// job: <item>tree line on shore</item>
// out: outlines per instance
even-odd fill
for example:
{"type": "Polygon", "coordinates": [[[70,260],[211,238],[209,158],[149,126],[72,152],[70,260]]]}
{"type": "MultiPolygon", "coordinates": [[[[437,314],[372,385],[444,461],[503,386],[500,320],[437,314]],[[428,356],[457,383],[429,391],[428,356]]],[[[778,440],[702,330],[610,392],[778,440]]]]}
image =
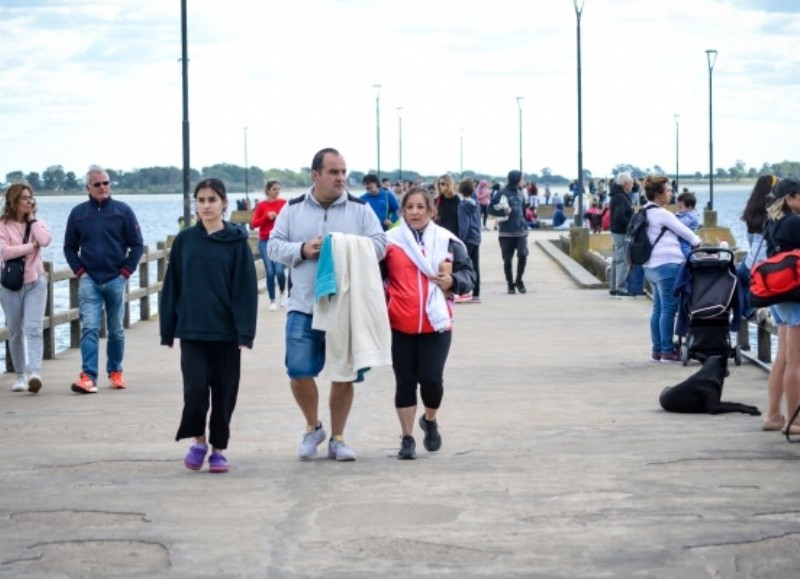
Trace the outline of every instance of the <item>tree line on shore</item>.
{"type": "MultiPolygon", "coordinates": [[[[305,188],[312,184],[310,167],[304,167],[299,172],[286,169],[262,169],[255,165],[247,167],[226,163],[221,163],[198,169],[190,169],[190,182],[195,183],[205,177],[216,177],[222,179],[232,191],[261,191],[268,180],[277,180],[286,188],[305,188]]],[[[181,192],[183,187],[183,170],[173,166],[157,166],[128,171],[107,169],[110,178],[117,191],[129,193],[172,193],[181,192]]],[[[62,165],[47,166],[43,173],[16,171],[6,173],[4,187],[16,182],[27,182],[35,191],[47,194],[75,193],[84,190],[83,176],[70,171],[65,171],[62,165]]],[[[785,161],[778,163],[764,163],[760,169],[749,167],[740,159],[729,169],[717,168],[714,179],[736,182],[745,179],[749,180],[768,173],[783,177],[800,175],[800,162],[785,161]]],[[[638,179],[648,174],[672,175],[658,164],[644,169],[628,164],[617,164],[609,174],[598,178],[612,177],[625,170],[638,179]]],[[[537,173],[526,173],[526,180],[544,184],[567,185],[573,179],[552,173],[549,167],[544,167],[537,173]]],[[[425,175],[412,171],[395,170],[381,172],[381,178],[388,178],[393,182],[401,180],[432,182],[439,175],[425,175]]],[[[451,173],[460,178],[504,182],[505,175],[497,176],[471,171],[451,173]]],[[[351,186],[360,186],[364,175],[368,172],[377,173],[374,169],[366,172],[352,171],[349,176],[351,186]]],[[[709,175],[698,172],[680,175],[680,180],[707,179],[709,175]]],[[[594,177],[590,170],[584,169],[584,182],[594,177]]]]}

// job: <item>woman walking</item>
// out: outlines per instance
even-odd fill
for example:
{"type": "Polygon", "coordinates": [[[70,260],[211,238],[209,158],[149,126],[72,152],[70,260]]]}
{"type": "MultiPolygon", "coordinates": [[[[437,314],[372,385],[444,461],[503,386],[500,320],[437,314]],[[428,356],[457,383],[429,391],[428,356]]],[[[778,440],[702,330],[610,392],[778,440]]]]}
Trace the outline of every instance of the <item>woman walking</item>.
{"type": "Polygon", "coordinates": [[[404,195],[401,205],[402,217],[400,226],[387,232],[388,245],[386,257],[381,263],[386,285],[390,325],[392,329],[392,358],[396,384],[395,405],[402,432],[401,446],[397,456],[401,459],[415,459],[416,445],[412,432],[417,409],[417,385],[426,411],[418,420],[424,434],[423,446],[430,452],[438,451],[443,443],[438,428],[437,414],[443,397],[443,373],[451,342],[453,294],[467,294],[473,288],[475,275],[464,244],[453,234],[433,222],[434,204],[428,191],[420,187],[413,187],[404,195]]]}
{"type": "Polygon", "coordinates": [[[199,220],[198,224],[179,233],[173,243],[159,307],[161,344],[172,347],[175,338],[180,339],[184,397],[184,408],[175,441],[194,436],[195,441],[184,458],[184,465],[191,470],[201,470],[208,450],[207,440],[212,447],[209,463],[210,472],[227,473],[229,466],[223,452],[228,446],[231,418],[236,404],[239,387],[241,348],[252,348],[255,333],[258,304],[257,277],[246,230],[223,220],[227,202],[225,184],[218,179],[210,178],[198,183],[193,193],[199,220]],[[206,424],[210,405],[209,434],[206,438],[206,424]]]}
{"type": "Polygon", "coordinates": [[[680,246],[680,239],[685,239],[693,247],[699,246],[702,240],[665,208],[672,196],[672,188],[666,176],[648,176],[644,185],[647,202],[641,211],[647,211],[648,224],[647,235],[653,247],[649,260],[644,263],[644,274],[652,286],[653,304],[650,322],[652,348],[651,360],[655,362],[672,363],[681,361],[679,353],[675,351],[673,340],[675,322],[679,301],[672,293],[679,268],[685,259],[680,246]]]}
{"type": "MultiPolygon", "coordinates": [[[[782,398],[785,398],[787,415],[791,417],[800,404],[800,302],[786,302],[769,306],[774,323],[778,326],[778,342],[776,354],[768,380],[768,412],[762,428],[766,431],[782,430],[791,434],[800,434],[800,424],[797,419],[791,424],[785,424],[785,419],[781,411],[782,398]]],[[[779,181],[774,187],[767,210],[768,221],[765,226],[764,235],[767,247],[767,255],[771,257],[777,253],[796,249],[800,249],[800,180],[786,178],[779,181]]]]}
{"type": "Polygon", "coordinates": [[[279,308],[276,302],[275,281],[277,277],[280,294],[280,307],[286,307],[285,287],[286,283],[284,264],[270,260],[267,251],[268,240],[278,215],[286,203],[286,199],[280,199],[281,185],[277,180],[271,180],[266,183],[265,192],[267,199],[257,204],[252,217],[250,226],[254,229],[259,228],[259,250],[265,268],[266,288],[270,302],[269,311],[275,311],[279,308]]]}
{"type": "Polygon", "coordinates": [[[749,286],[750,282],[750,271],[755,263],[766,258],[767,246],[763,237],[763,232],[767,217],[767,200],[773,187],[778,181],[777,177],[769,174],[760,176],[756,182],[741,216],[741,220],[746,223],[749,250],[738,266],[737,270],[740,286],[743,291],[745,309],[742,314],[745,319],[752,320],[756,315],[756,310],[751,306],[749,286]]]}
{"type": "Polygon", "coordinates": [[[17,392],[28,391],[36,394],[43,385],[41,374],[43,351],[43,322],[47,292],[47,282],[41,256],[41,247],[47,247],[51,241],[51,234],[46,224],[36,217],[36,204],[31,186],[23,183],[17,183],[10,186],[5,193],[5,202],[0,220],[0,256],[3,262],[21,257],[25,258],[23,284],[17,291],[0,286],[0,300],[9,332],[9,350],[16,375],[12,390],[17,392]]]}

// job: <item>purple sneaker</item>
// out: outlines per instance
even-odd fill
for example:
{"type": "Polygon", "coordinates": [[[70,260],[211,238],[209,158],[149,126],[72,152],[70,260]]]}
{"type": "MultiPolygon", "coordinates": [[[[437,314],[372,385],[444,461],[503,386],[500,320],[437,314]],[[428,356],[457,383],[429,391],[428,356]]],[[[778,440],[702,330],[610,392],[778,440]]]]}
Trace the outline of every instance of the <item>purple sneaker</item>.
{"type": "Polygon", "coordinates": [[[211,473],[224,473],[228,472],[229,468],[227,460],[223,454],[218,452],[212,452],[209,458],[209,469],[211,473]]]}
{"type": "Polygon", "coordinates": [[[199,470],[202,468],[208,448],[208,445],[193,444],[184,458],[184,464],[188,469],[195,470],[199,470]]]}

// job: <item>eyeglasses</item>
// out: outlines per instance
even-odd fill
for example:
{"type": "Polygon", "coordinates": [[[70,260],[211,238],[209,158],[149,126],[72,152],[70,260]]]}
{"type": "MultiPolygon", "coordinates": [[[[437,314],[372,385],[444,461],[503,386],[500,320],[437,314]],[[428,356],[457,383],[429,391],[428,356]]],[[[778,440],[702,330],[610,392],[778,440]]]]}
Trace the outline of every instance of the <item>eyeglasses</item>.
{"type": "Polygon", "coordinates": [[[443,187],[441,186],[446,186],[446,183],[444,182],[440,182],[439,181],[438,186],[443,187]]]}
{"type": "Polygon", "coordinates": [[[103,182],[98,182],[92,183],[92,187],[96,188],[100,188],[102,186],[108,186],[110,183],[110,181],[101,181],[103,182]]]}

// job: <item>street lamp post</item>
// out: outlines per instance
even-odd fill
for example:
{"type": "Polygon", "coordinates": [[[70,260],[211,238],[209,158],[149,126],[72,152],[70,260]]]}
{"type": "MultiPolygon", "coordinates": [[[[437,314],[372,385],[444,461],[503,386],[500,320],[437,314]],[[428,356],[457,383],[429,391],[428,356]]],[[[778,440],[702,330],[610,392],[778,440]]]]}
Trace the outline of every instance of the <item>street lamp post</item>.
{"type": "Polygon", "coordinates": [[[183,211],[184,223],[187,227],[191,222],[190,169],[190,150],[189,127],[188,98],[188,50],[187,17],[187,0],[182,0],[181,5],[181,27],[182,49],[181,68],[182,66],[182,109],[183,113],[182,128],[183,196],[183,211]]]}
{"type": "Polygon", "coordinates": [[[398,121],[398,154],[399,158],[398,171],[398,180],[402,181],[403,178],[402,173],[402,115],[403,107],[397,107],[398,121]]]}
{"type": "Polygon", "coordinates": [[[675,132],[676,160],[675,185],[675,195],[677,196],[679,193],[679,128],[679,121],[680,115],[675,113],[674,117],[675,123],[675,132]]]}
{"type": "Polygon", "coordinates": [[[464,131],[463,127],[460,131],[460,179],[463,179],[464,173],[463,155],[464,135],[464,131]]]}
{"type": "Polygon", "coordinates": [[[376,99],[376,140],[377,162],[377,175],[380,182],[381,174],[380,164],[381,160],[380,149],[380,96],[381,84],[374,84],[373,87],[375,89],[376,99]]]}
{"type": "Polygon", "coordinates": [[[712,74],[718,51],[711,49],[706,50],[709,78],[709,201],[707,209],[713,212],[713,119],[712,96],[712,74]]]}
{"type": "Polygon", "coordinates": [[[577,191],[578,211],[574,217],[574,225],[578,227],[583,227],[583,164],[582,141],[582,83],[581,60],[581,18],[585,0],[573,0],[576,16],[577,25],[576,29],[577,39],[577,108],[578,114],[577,118],[578,134],[578,193],[577,191]]]}
{"type": "Polygon", "coordinates": [[[522,96],[517,96],[516,99],[518,107],[518,122],[519,144],[519,170],[521,174],[523,171],[523,149],[522,126],[522,102],[525,98],[522,96]]]}
{"type": "Polygon", "coordinates": [[[247,128],[245,125],[244,130],[244,153],[245,173],[244,177],[245,183],[245,199],[249,209],[249,182],[248,178],[249,168],[248,158],[247,141],[247,128]]]}

